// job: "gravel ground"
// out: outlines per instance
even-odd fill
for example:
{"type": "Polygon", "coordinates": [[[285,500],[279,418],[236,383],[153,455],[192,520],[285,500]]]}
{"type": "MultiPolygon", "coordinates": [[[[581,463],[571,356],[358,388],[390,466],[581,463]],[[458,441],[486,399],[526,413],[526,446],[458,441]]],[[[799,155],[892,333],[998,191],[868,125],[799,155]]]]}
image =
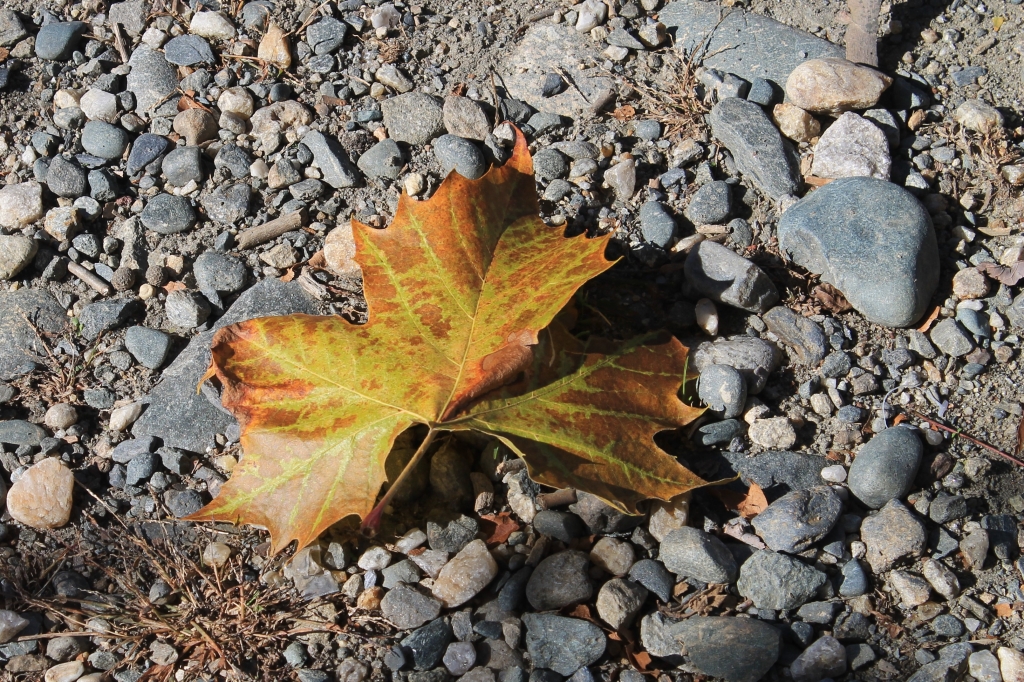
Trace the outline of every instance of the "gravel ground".
{"type": "MultiPolygon", "coordinates": [[[[795,680],[1024,680],[1020,546],[1024,472],[1005,456],[1018,448],[1024,297],[1016,281],[1022,257],[1021,12],[1013,2],[883,4],[877,72],[840,60],[847,17],[837,3],[588,1],[578,4],[325,2],[28,3],[8,0],[0,11],[0,458],[0,676],[14,680],[447,680],[795,680]],[[541,489],[500,443],[469,437],[445,441],[413,475],[372,541],[343,521],[311,547],[271,557],[267,535],[256,529],[180,521],[215,496],[242,456],[238,428],[209,382],[196,395],[214,329],[252,317],[299,312],[367,319],[349,219],[386,228],[401,192],[427,199],[450,170],[474,179],[509,156],[512,133],[509,120],[528,135],[545,222],[571,235],[615,233],[609,255],[623,260],[581,290],[577,332],[620,338],[667,327],[689,347],[700,378],[686,396],[710,408],[691,429],[658,435],[658,444],[705,479],[737,479],[625,517],[587,493],[541,489]]],[[[422,436],[415,428],[401,438],[388,469],[393,479],[422,436]]]]}

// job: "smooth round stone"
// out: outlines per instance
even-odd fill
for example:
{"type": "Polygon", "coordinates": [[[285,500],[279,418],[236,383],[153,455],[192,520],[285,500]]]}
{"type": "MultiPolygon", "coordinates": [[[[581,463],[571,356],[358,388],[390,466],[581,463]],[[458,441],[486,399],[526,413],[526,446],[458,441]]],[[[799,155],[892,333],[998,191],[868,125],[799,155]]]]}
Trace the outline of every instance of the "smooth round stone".
{"type": "Polygon", "coordinates": [[[804,61],[791,72],[785,84],[787,99],[797,106],[810,112],[836,114],[846,111],[868,109],[875,105],[881,95],[892,82],[891,78],[874,69],[839,58],[826,57],[804,61]]]}
{"type": "Polygon", "coordinates": [[[828,486],[819,486],[811,489],[793,491],[779,498],[754,518],[752,524],[758,534],[772,550],[794,554],[802,552],[829,533],[838,521],[842,508],[842,502],[836,493],[828,486]]]}
{"type": "Polygon", "coordinates": [[[574,513],[554,510],[544,510],[537,513],[533,522],[535,530],[540,534],[552,537],[563,542],[568,543],[575,539],[588,535],[589,531],[581,518],[574,513]]]}
{"type": "Polygon", "coordinates": [[[170,351],[172,339],[169,335],[162,331],[141,326],[132,326],[125,332],[125,346],[129,353],[141,364],[150,369],[156,370],[164,363],[170,351]]]}
{"type": "Polygon", "coordinates": [[[102,121],[90,121],[85,124],[82,134],[81,140],[83,148],[89,153],[108,161],[120,158],[128,147],[129,141],[128,133],[124,129],[102,121]]]}
{"type": "Polygon", "coordinates": [[[541,561],[531,575],[526,588],[526,596],[531,605],[538,611],[550,610],[587,600],[591,597],[593,590],[588,574],[589,562],[586,554],[573,550],[555,553],[541,561]]]}
{"type": "Polygon", "coordinates": [[[39,220],[43,215],[42,186],[37,182],[32,181],[14,184],[8,184],[0,190],[0,226],[12,228],[20,228],[39,220]]]}
{"type": "Polygon", "coordinates": [[[187,198],[166,194],[159,194],[148,201],[142,212],[141,219],[145,227],[160,234],[174,234],[191,228],[196,222],[196,214],[187,198]]]}
{"type": "Polygon", "coordinates": [[[498,566],[483,541],[478,539],[468,544],[444,566],[436,579],[432,590],[434,597],[438,599],[448,608],[455,608],[467,602],[481,592],[494,578],[498,572],[498,566]]]}
{"type": "Polygon", "coordinates": [[[139,136],[132,145],[127,162],[127,172],[129,176],[134,175],[159,158],[165,153],[170,143],[168,139],[160,135],[146,133],[139,136]]]}
{"type": "Polygon", "coordinates": [[[739,370],[727,365],[712,365],[705,368],[699,376],[698,385],[698,396],[708,407],[709,411],[724,419],[732,419],[741,415],[746,401],[747,393],[746,382],[739,370]]]}
{"type": "Polygon", "coordinates": [[[80,21],[62,22],[52,21],[39,29],[35,41],[35,52],[37,57],[48,60],[63,61],[70,60],[87,28],[85,23],[80,21]]]}
{"type": "Polygon", "coordinates": [[[723,181],[715,181],[706,184],[699,188],[693,195],[684,213],[688,219],[696,225],[716,224],[724,222],[728,217],[731,210],[731,189],[728,184],[723,181]]]}
{"type": "Polygon", "coordinates": [[[911,489],[923,456],[923,445],[915,430],[905,426],[896,426],[882,431],[873,437],[857,454],[848,472],[848,485],[851,491],[862,503],[873,509],[879,509],[891,500],[903,497],[911,489]]]}
{"type": "Polygon", "coordinates": [[[676,234],[676,224],[675,219],[667,207],[662,203],[655,201],[647,201],[641,207],[639,213],[640,227],[645,241],[660,247],[665,248],[669,246],[676,234]]]}
{"type": "Polygon", "coordinates": [[[7,509],[15,521],[36,529],[58,528],[66,524],[70,517],[73,497],[74,477],[71,471],[63,465],[59,458],[47,458],[29,468],[12,485],[7,495],[7,509]]]}
{"type": "Polygon", "coordinates": [[[87,191],[87,174],[77,162],[71,161],[62,156],[55,156],[50,164],[46,176],[46,183],[51,192],[58,196],[73,199],[85,195],[87,191]]]}
{"type": "Polygon", "coordinates": [[[434,152],[443,169],[447,172],[454,171],[469,179],[479,179],[487,170],[487,165],[484,155],[478,147],[468,140],[449,134],[438,137],[434,142],[434,152]]]}
{"type": "Polygon", "coordinates": [[[658,561],[650,559],[642,559],[633,564],[629,571],[629,577],[649,590],[666,604],[671,600],[675,579],[673,575],[658,561]]]}
{"type": "Polygon", "coordinates": [[[565,178],[569,172],[569,164],[565,155],[554,149],[546,148],[538,151],[533,157],[533,162],[534,174],[539,178],[543,180],[551,180],[565,178]]]}
{"type": "Polygon", "coordinates": [[[404,163],[401,149],[395,140],[388,138],[378,143],[361,155],[357,161],[357,167],[364,172],[370,178],[383,177],[394,179],[398,178],[404,163]]]}
{"type": "Polygon", "coordinates": [[[198,36],[185,34],[172,39],[164,45],[164,54],[167,61],[173,64],[181,66],[191,66],[202,63],[211,64],[216,61],[214,54],[207,41],[198,36]]]}
{"type": "Polygon", "coordinates": [[[34,239],[21,235],[0,235],[0,280],[9,280],[15,277],[27,266],[32,262],[38,250],[38,244],[34,239]]]}
{"type": "Polygon", "coordinates": [[[681,577],[691,578],[709,583],[729,583],[735,579],[737,571],[735,558],[725,545],[716,537],[700,529],[691,527],[683,527],[670,532],[661,544],[659,558],[668,570],[681,577]]]}
{"type": "Polygon", "coordinates": [[[642,120],[634,123],[634,134],[639,138],[648,141],[655,141],[662,136],[662,128],[660,122],[653,120],[642,120]]]}
{"type": "Polygon", "coordinates": [[[213,291],[219,293],[235,293],[243,289],[247,280],[247,268],[242,262],[235,258],[227,255],[213,252],[206,252],[198,257],[193,264],[193,272],[196,278],[196,283],[201,291],[213,291]]]}

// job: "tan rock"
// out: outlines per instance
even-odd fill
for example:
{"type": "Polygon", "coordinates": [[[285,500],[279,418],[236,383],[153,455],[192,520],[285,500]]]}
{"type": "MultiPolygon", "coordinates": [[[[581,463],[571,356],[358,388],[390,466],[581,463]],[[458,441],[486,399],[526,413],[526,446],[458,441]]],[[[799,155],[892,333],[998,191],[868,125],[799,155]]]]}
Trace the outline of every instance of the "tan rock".
{"type": "Polygon", "coordinates": [[[212,114],[202,109],[192,108],[178,113],[175,117],[173,123],[174,131],[185,138],[188,146],[195,146],[202,142],[216,138],[218,130],[218,123],[212,114]]]}
{"type": "Polygon", "coordinates": [[[911,607],[918,606],[928,601],[931,592],[927,581],[920,576],[903,571],[892,571],[889,577],[890,582],[899,594],[904,605],[911,607]]]}
{"type": "Polygon", "coordinates": [[[73,473],[56,458],[46,458],[28,469],[12,486],[7,496],[7,508],[13,518],[20,523],[36,529],[56,528],[65,525],[70,518],[74,480],[73,473]]]}
{"type": "Polygon", "coordinates": [[[846,112],[839,117],[821,136],[814,148],[814,155],[811,170],[813,175],[824,178],[873,177],[887,181],[890,175],[891,161],[888,144],[883,132],[869,120],[851,112],[846,112]]]}
{"type": "Polygon", "coordinates": [[[313,116],[309,109],[299,102],[291,100],[274,103],[259,109],[253,114],[250,120],[253,134],[259,136],[268,133],[282,133],[292,128],[302,125],[307,125],[312,122],[313,116]]]}
{"type": "Polygon", "coordinates": [[[38,250],[38,243],[32,238],[20,235],[0,235],[0,280],[9,280],[19,274],[25,267],[31,263],[38,250]]]}
{"type": "Polygon", "coordinates": [[[329,270],[336,275],[343,276],[361,276],[361,268],[355,260],[356,250],[351,223],[347,221],[340,224],[328,233],[325,239],[323,253],[329,270]]]}
{"type": "Polygon", "coordinates": [[[795,105],[810,112],[836,114],[846,111],[872,108],[877,102],[881,95],[893,82],[890,77],[875,70],[840,58],[809,59],[793,70],[787,80],[785,88],[787,98],[795,105]]]}
{"type": "Polygon", "coordinates": [[[959,271],[954,275],[952,285],[954,295],[961,299],[976,299],[983,298],[989,293],[989,283],[987,278],[976,268],[971,267],[959,271]]]}
{"type": "Polygon", "coordinates": [[[989,134],[1003,127],[1004,121],[1002,114],[995,108],[980,99],[964,101],[954,112],[954,120],[969,130],[983,134],[989,134]]]}
{"type": "Polygon", "coordinates": [[[275,23],[271,23],[266,33],[259,43],[257,54],[258,57],[281,69],[288,69],[292,63],[290,48],[286,32],[275,23]]]}
{"type": "Polygon", "coordinates": [[[1002,676],[1003,682],[1024,682],[1024,653],[1007,647],[1000,647],[997,652],[1000,665],[1000,672],[1002,676]]]}
{"type": "Polygon", "coordinates": [[[112,431],[119,432],[125,430],[135,422],[141,414],[144,405],[138,403],[133,403],[115,408],[111,412],[108,428],[112,431]]]}
{"type": "Polygon", "coordinates": [[[796,434],[794,428],[786,417],[776,417],[765,419],[758,419],[748,428],[748,435],[753,442],[767,449],[780,450],[787,450],[796,443],[796,434]]]}
{"type": "Polygon", "coordinates": [[[8,184],[0,190],[0,227],[19,228],[29,225],[43,217],[42,189],[38,182],[31,181],[17,184],[8,184]]]}
{"type": "Polygon", "coordinates": [[[221,112],[226,112],[234,114],[247,120],[251,117],[254,111],[254,102],[252,97],[247,88],[236,86],[224,90],[217,99],[217,105],[221,112]]]}
{"type": "Polygon", "coordinates": [[[383,587],[375,586],[360,593],[357,599],[357,608],[372,611],[379,610],[384,593],[383,587]]]}
{"type": "Polygon", "coordinates": [[[686,493],[669,502],[655,501],[649,518],[648,529],[652,536],[660,542],[672,531],[688,525],[690,505],[690,494],[686,493]]]}
{"type": "Polygon", "coordinates": [[[590,552],[589,558],[594,565],[613,575],[620,576],[626,574],[635,562],[635,551],[631,543],[612,537],[602,537],[593,547],[590,552]]]}
{"type": "Polygon", "coordinates": [[[477,539],[468,544],[442,568],[434,584],[432,594],[448,608],[455,608],[465,603],[481,592],[497,575],[498,565],[482,540],[477,539]]]}
{"type": "Polygon", "coordinates": [[[819,122],[808,112],[794,105],[787,103],[781,103],[774,106],[773,111],[773,120],[785,137],[797,142],[809,142],[820,134],[821,127],[819,122]]]}
{"type": "Polygon", "coordinates": [[[80,661],[70,661],[53,666],[46,671],[44,677],[44,682],[74,682],[80,679],[85,671],[85,665],[80,661]]]}
{"type": "Polygon", "coordinates": [[[46,426],[54,430],[66,429],[75,424],[78,420],[78,416],[77,411],[74,406],[68,403],[57,403],[48,408],[44,416],[44,422],[46,426]]]}
{"type": "Polygon", "coordinates": [[[72,205],[67,207],[56,207],[47,211],[44,222],[44,230],[59,242],[69,240],[75,237],[81,226],[80,210],[72,205]]]}

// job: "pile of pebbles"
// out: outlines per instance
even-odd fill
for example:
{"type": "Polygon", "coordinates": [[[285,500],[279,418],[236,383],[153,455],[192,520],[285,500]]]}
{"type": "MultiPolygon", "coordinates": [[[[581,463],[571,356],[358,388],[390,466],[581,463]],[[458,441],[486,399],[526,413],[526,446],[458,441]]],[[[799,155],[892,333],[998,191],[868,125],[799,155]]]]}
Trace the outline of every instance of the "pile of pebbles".
{"type": "MultiPolygon", "coordinates": [[[[1017,392],[1024,292],[985,273],[1023,260],[1019,104],[989,87],[979,65],[931,66],[956,58],[954,26],[999,16],[998,53],[1020,30],[1004,3],[943,6],[883,43],[897,65],[879,71],[847,62],[836,44],[739,8],[719,22],[719,5],[698,0],[558,3],[540,14],[506,3],[248,2],[237,8],[208,1],[159,12],[145,0],[0,8],[0,282],[0,500],[1,666],[11,676],[42,673],[47,681],[133,682],[158,665],[173,668],[178,679],[213,679],[219,672],[172,638],[148,638],[143,652],[113,636],[103,618],[63,620],[24,606],[15,588],[33,565],[49,565],[74,538],[90,556],[67,559],[40,589],[57,612],[112,585],[95,566],[110,554],[93,520],[116,530],[119,516],[149,539],[156,527],[180,530],[181,548],[210,572],[232,567],[267,588],[290,589],[306,619],[335,625],[268,646],[266,674],[303,680],[639,681],[655,670],[660,682],[683,680],[1024,680],[1019,526],[1024,507],[1020,472],[933,423],[951,423],[1010,450],[1022,410],[1017,392]],[[349,220],[385,228],[401,194],[427,199],[450,171],[475,179],[511,154],[511,122],[530,140],[544,221],[568,234],[613,232],[624,263],[593,289],[622,334],[668,327],[690,348],[705,414],[686,439],[664,447],[707,480],[739,479],[625,516],[586,492],[542,490],[500,443],[469,439],[437,452],[403,491],[376,542],[336,528],[283,563],[256,532],[203,531],[182,520],[216,495],[241,457],[238,428],[209,384],[197,395],[214,330],[242,319],[299,312],[367,319],[349,220]],[[692,48],[707,37],[710,47],[694,75],[705,113],[694,122],[668,106],[692,48]],[[760,488],[768,506],[752,512],[735,499],[760,488]],[[830,286],[831,301],[810,295],[809,275],[830,286]]],[[[137,587],[155,610],[172,607],[182,595],[151,571],[137,587]]]]}

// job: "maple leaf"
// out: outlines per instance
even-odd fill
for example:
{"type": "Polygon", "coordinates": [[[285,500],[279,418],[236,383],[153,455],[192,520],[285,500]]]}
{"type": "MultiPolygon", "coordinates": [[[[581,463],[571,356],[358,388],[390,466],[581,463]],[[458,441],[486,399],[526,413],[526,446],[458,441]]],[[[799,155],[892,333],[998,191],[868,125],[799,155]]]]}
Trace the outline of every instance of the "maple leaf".
{"type": "Polygon", "coordinates": [[[666,500],[705,483],[653,443],[654,434],[687,424],[702,413],[677,397],[687,371],[687,350],[674,337],[643,337],[615,347],[595,342],[585,347],[554,319],[584,283],[615,264],[603,256],[610,236],[569,238],[541,221],[529,152],[519,131],[511,160],[474,181],[452,172],[429,201],[419,202],[402,195],[392,225],[382,230],[352,222],[368,311],[367,324],[355,325],[341,318],[300,315],[259,318],[227,326],[214,334],[208,378],[216,377],[222,387],[222,402],[240,421],[244,456],[217,497],[190,519],[252,523],[269,529],[275,553],[295,539],[302,548],[346,515],[359,515],[365,527],[375,527],[387,501],[439,432],[473,429],[498,438],[524,459],[535,482],[558,487],[572,487],[598,495],[623,511],[637,513],[636,503],[651,497],[666,500]],[[417,423],[430,427],[425,439],[375,510],[374,505],[386,479],[385,462],[397,437],[417,423]]]}

